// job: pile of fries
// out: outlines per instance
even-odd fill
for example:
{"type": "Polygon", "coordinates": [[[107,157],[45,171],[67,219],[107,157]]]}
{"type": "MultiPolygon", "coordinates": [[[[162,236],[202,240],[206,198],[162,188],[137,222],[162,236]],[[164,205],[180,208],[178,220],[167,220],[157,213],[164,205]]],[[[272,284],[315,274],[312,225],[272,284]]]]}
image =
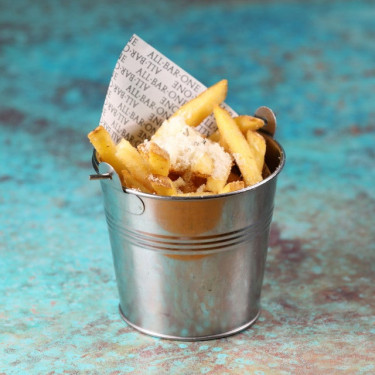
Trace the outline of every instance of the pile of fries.
{"type": "Polygon", "coordinates": [[[228,85],[226,80],[222,80],[209,88],[195,98],[185,104],[159,127],[154,135],[136,148],[124,138],[116,145],[104,127],[99,126],[87,135],[96,151],[98,160],[110,164],[118,174],[124,187],[135,189],[147,193],[170,196],[200,196],[233,192],[258,183],[269,173],[264,161],[266,149],[265,139],[257,130],[264,126],[264,120],[255,117],[244,115],[232,118],[230,114],[219,105],[226,99],[228,85]],[[195,129],[210,113],[214,114],[218,130],[207,138],[195,129]]]}

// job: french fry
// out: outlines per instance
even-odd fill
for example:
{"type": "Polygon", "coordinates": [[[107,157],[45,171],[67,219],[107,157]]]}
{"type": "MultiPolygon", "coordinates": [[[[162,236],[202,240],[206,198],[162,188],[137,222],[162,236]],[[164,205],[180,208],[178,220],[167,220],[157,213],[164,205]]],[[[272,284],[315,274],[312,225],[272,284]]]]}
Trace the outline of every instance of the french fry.
{"type": "Polygon", "coordinates": [[[160,175],[151,174],[148,179],[156,193],[156,194],[168,196],[176,195],[177,191],[171,179],[168,177],[160,175]]]}
{"type": "Polygon", "coordinates": [[[184,188],[183,187],[187,184],[186,183],[181,176],[176,179],[177,180],[172,181],[173,184],[176,190],[180,190],[184,188]]]}
{"type": "Polygon", "coordinates": [[[129,188],[135,189],[143,192],[150,193],[154,193],[154,190],[151,190],[135,178],[127,169],[123,169],[121,172],[122,178],[126,187],[129,188]]]}
{"type": "Polygon", "coordinates": [[[224,101],[227,94],[228,82],[224,79],[215,84],[200,94],[195,98],[191,100],[179,108],[171,117],[171,118],[179,116],[183,117],[186,123],[187,124],[194,127],[200,124],[206,117],[212,113],[214,107],[218,105],[224,101]]]}
{"type": "Polygon", "coordinates": [[[220,194],[222,194],[232,192],[243,189],[245,186],[244,181],[234,181],[225,185],[223,189],[220,190],[220,194]]]}
{"type": "Polygon", "coordinates": [[[223,139],[227,142],[233,156],[241,172],[246,185],[246,186],[250,186],[259,182],[263,179],[258,169],[254,155],[246,139],[238,127],[236,123],[225,109],[218,106],[214,108],[214,114],[218,128],[223,139]]]}
{"type": "Polygon", "coordinates": [[[193,162],[191,166],[191,172],[196,175],[202,177],[207,177],[211,175],[213,171],[214,166],[212,158],[206,153],[204,153],[204,154],[193,162]]]}
{"type": "Polygon", "coordinates": [[[264,126],[264,122],[262,119],[251,116],[245,115],[239,115],[241,116],[234,117],[234,119],[239,128],[244,135],[250,130],[255,131],[264,126]]]}
{"type": "Polygon", "coordinates": [[[217,194],[222,190],[225,185],[227,181],[227,178],[220,179],[216,179],[211,176],[207,178],[206,186],[206,190],[211,192],[217,194]]]}
{"type": "MultiPolygon", "coordinates": [[[[192,172],[191,169],[187,169],[189,170],[184,171],[181,176],[184,182],[184,184],[181,184],[179,188],[180,191],[184,193],[196,192],[197,186],[195,183],[194,178],[195,177],[192,172]]],[[[198,186],[200,185],[199,183],[198,186]]]]}
{"type": "Polygon", "coordinates": [[[254,131],[250,130],[249,130],[246,135],[247,140],[251,149],[252,149],[258,169],[261,174],[263,169],[264,161],[266,150],[266,144],[265,140],[262,135],[254,131]]]}
{"type": "Polygon", "coordinates": [[[137,148],[140,153],[148,162],[150,166],[152,173],[157,175],[168,176],[170,168],[170,161],[169,154],[155,143],[150,141],[146,144],[144,143],[140,144],[137,148]]]}
{"type": "Polygon", "coordinates": [[[125,164],[115,156],[116,150],[116,146],[107,130],[103,126],[99,126],[89,133],[88,137],[93,146],[99,155],[100,156],[100,160],[109,164],[113,167],[121,179],[121,170],[125,168],[125,164]]]}
{"type": "Polygon", "coordinates": [[[211,140],[218,143],[223,147],[226,152],[230,152],[229,147],[228,145],[220,134],[219,130],[215,131],[209,138],[211,140]]]}
{"type": "Polygon", "coordinates": [[[133,147],[127,139],[123,139],[116,145],[116,151],[115,155],[123,164],[130,173],[140,184],[145,186],[148,191],[153,191],[152,186],[148,178],[151,172],[148,163],[144,160],[135,147],[133,147]]]}
{"type": "Polygon", "coordinates": [[[220,140],[220,133],[217,129],[215,132],[211,134],[208,138],[209,139],[214,142],[217,142],[217,144],[220,140]]]}

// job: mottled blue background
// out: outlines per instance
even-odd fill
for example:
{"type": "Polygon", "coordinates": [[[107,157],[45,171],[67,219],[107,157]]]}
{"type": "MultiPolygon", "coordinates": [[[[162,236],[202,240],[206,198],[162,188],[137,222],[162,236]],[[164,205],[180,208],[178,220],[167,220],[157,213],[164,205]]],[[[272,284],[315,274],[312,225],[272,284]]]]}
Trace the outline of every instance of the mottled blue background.
{"type": "Polygon", "coordinates": [[[375,194],[373,186],[375,179],[375,3],[371,1],[165,1],[52,1],[0,0],[0,151],[2,166],[0,174],[0,374],[321,374],[375,374],[374,228],[375,194]],[[109,79],[120,52],[133,32],[137,34],[208,86],[223,77],[229,80],[228,102],[238,113],[251,114],[260,104],[273,108],[278,118],[277,138],[287,150],[287,165],[280,176],[262,299],[262,316],[251,329],[230,338],[200,343],[181,343],[156,339],[134,332],[120,319],[117,308],[118,299],[99,183],[89,182],[91,149],[85,135],[98,124],[109,79]]]}

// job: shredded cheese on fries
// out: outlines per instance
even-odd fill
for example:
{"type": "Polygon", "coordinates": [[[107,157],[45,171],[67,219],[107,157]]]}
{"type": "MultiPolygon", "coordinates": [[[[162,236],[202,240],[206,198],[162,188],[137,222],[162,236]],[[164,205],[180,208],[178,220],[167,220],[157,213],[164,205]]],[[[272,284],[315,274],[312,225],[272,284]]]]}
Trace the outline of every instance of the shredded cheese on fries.
{"type": "Polygon", "coordinates": [[[258,183],[270,172],[265,162],[266,140],[256,131],[265,123],[261,120],[247,115],[232,117],[229,112],[218,105],[224,101],[227,91],[227,81],[223,80],[209,88],[185,104],[169,118],[165,120],[153,136],[135,147],[124,138],[117,145],[103,126],[99,126],[87,135],[102,161],[112,165],[119,177],[123,186],[148,193],[167,196],[198,196],[230,193],[258,183]],[[207,138],[195,129],[211,112],[214,116],[219,130],[207,138]]]}
{"type": "MultiPolygon", "coordinates": [[[[232,156],[224,150],[219,144],[203,137],[197,130],[186,124],[182,117],[174,117],[163,122],[156,135],[150,139],[154,142],[161,148],[168,152],[171,163],[171,168],[178,172],[186,170],[197,160],[206,154],[213,160],[213,166],[212,177],[219,179],[225,178],[232,164],[232,156]]],[[[147,147],[148,141],[145,141],[147,147]]]]}

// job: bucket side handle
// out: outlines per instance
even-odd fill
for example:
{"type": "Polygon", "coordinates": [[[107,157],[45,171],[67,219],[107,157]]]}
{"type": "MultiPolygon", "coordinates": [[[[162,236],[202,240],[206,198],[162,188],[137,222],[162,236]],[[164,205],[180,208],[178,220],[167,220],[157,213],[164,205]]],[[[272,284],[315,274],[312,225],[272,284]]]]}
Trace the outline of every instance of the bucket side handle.
{"type": "Polygon", "coordinates": [[[95,174],[90,174],[89,177],[90,180],[111,180],[111,183],[115,184],[119,189],[123,190],[123,189],[119,176],[111,165],[105,162],[102,162],[98,163],[95,157],[95,153],[94,151],[93,160],[93,165],[96,172],[95,174]]]}
{"type": "Polygon", "coordinates": [[[108,179],[112,179],[112,174],[110,173],[102,173],[104,174],[96,173],[98,174],[93,174],[89,175],[89,179],[92,180],[99,180],[108,179]]]}
{"type": "Polygon", "coordinates": [[[262,119],[265,123],[261,130],[265,132],[273,138],[276,131],[276,117],[273,111],[269,108],[265,106],[260,106],[255,112],[254,117],[256,117],[262,119]]]}

